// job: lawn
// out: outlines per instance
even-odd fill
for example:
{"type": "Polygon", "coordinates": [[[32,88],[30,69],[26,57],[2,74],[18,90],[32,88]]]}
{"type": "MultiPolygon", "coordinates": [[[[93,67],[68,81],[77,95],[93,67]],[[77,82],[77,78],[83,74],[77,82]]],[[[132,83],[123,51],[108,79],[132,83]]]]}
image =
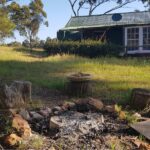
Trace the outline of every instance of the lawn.
{"type": "Polygon", "coordinates": [[[60,56],[60,55],[45,57],[41,57],[39,56],[44,55],[44,51],[36,51],[31,54],[26,50],[22,49],[18,49],[7,47],[0,47],[0,78],[9,83],[13,80],[28,80],[32,82],[34,87],[36,86],[62,90],[67,81],[65,76],[73,72],[80,72],[91,73],[93,76],[95,81],[94,88],[93,96],[100,97],[110,100],[116,100],[119,102],[125,102],[129,99],[131,92],[132,88],[146,88],[150,89],[150,60],[145,58],[107,58],[109,57],[103,58],[91,59],[70,55],[64,55],[60,56]]]}

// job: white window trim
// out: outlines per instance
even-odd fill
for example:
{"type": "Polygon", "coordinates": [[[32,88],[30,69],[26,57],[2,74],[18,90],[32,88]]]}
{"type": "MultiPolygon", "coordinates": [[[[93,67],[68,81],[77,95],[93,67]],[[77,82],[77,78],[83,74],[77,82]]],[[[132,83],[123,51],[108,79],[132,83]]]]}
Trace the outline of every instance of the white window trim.
{"type": "Polygon", "coordinates": [[[143,28],[146,27],[150,27],[150,25],[146,26],[138,26],[126,27],[124,28],[125,34],[125,40],[124,43],[126,48],[127,46],[127,29],[135,28],[139,28],[139,49],[131,51],[125,51],[129,54],[144,53],[150,53],[150,49],[148,50],[143,50],[143,28]]]}

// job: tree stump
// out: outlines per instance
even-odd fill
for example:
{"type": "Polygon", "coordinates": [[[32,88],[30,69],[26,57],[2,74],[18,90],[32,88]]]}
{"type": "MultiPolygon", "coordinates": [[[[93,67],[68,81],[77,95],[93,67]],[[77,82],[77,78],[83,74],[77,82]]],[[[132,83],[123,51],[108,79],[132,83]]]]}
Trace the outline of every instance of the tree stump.
{"type": "Polygon", "coordinates": [[[27,81],[15,81],[9,86],[5,84],[0,86],[0,109],[14,109],[23,107],[28,103],[31,101],[31,83],[27,81]]]}
{"type": "Polygon", "coordinates": [[[69,95],[78,97],[87,96],[91,95],[92,93],[92,76],[90,74],[78,73],[77,74],[73,74],[68,76],[68,80],[67,91],[69,95]]]}
{"type": "Polygon", "coordinates": [[[132,90],[131,103],[132,108],[140,110],[142,110],[148,106],[149,104],[150,106],[150,91],[145,89],[136,88],[132,90]]]}

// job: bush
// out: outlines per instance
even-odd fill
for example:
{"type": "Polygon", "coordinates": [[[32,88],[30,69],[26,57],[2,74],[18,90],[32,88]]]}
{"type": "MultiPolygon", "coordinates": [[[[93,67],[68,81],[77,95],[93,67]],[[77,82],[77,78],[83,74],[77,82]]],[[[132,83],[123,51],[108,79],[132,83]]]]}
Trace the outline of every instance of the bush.
{"type": "Polygon", "coordinates": [[[7,46],[14,47],[21,47],[23,45],[19,42],[15,41],[15,42],[8,43],[7,46]]]}
{"type": "Polygon", "coordinates": [[[93,41],[87,40],[85,41],[80,42],[76,41],[47,41],[44,46],[44,48],[50,55],[61,54],[73,54],[83,56],[89,57],[94,58],[92,57],[109,56],[118,56],[120,52],[124,51],[122,46],[114,45],[115,44],[102,43],[99,41],[93,41]]]}

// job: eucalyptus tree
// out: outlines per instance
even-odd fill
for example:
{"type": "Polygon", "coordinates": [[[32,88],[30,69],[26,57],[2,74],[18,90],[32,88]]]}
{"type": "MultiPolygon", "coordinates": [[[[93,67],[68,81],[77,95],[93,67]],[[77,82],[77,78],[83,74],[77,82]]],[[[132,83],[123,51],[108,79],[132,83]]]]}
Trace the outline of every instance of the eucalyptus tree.
{"type": "Polygon", "coordinates": [[[13,35],[13,31],[15,27],[15,24],[11,21],[9,17],[9,13],[6,8],[5,5],[6,1],[4,0],[0,0],[0,41],[1,43],[4,39],[5,38],[13,35]]]}
{"type": "MultiPolygon", "coordinates": [[[[78,16],[80,15],[80,11],[81,9],[85,9],[88,10],[88,14],[89,16],[92,15],[97,8],[103,7],[103,4],[107,4],[111,2],[115,2],[116,4],[115,6],[107,8],[109,9],[105,11],[107,12],[104,12],[104,14],[110,13],[110,12],[118,9],[124,7],[124,6],[136,1],[138,0],[68,0],[69,3],[71,7],[72,11],[74,15],[74,16],[78,16]]],[[[150,0],[142,0],[142,2],[149,2],[150,5],[150,0]]]]}
{"type": "Polygon", "coordinates": [[[11,20],[16,24],[16,29],[19,31],[20,35],[26,37],[27,40],[29,41],[31,50],[32,50],[32,42],[36,37],[38,32],[41,25],[42,24],[48,26],[48,22],[46,21],[47,15],[43,8],[44,8],[44,6],[41,0],[34,0],[30,2],[29,5],[26,5],[20,6],[18,3],[14,2],[11,3],[8,8],[9,8],[10,16],[11,20]]]}

